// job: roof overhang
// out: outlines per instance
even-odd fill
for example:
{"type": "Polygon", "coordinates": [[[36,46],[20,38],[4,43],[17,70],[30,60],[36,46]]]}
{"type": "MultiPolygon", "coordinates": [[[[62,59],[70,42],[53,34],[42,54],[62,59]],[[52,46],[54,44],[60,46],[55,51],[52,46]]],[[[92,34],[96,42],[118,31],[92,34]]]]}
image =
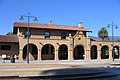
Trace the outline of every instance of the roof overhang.
{"type": "MultiPolygon", "coordinates": [[[[76,26],[68,26],[62,25],[48,24],[39,24],[33,23],[29,23],[29,27],[32,28],[46,29],[50,29],[61,30],[66,30],[79,31],[92,32],[92,31],[85,28],[81,28],[76,26]]],[[[23,28],[27,28],[28,27],[28,23],[20,22],[14,22],[14,29],[16,27],[23,28]]]]}

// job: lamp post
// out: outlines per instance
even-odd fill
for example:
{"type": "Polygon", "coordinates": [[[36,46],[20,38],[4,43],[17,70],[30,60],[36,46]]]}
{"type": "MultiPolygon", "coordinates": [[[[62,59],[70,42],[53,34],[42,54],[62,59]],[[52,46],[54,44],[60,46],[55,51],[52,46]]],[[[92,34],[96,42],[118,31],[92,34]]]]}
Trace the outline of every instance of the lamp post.
{"type": "Polygon", "coordinates": [[[28,12],[28,15],[20,15],[22,16],[18,19],[23,20],[24,20],[24,17],[27,17],[28,21],[27,26],[27,32],[25,32],[25,35],[27,35],[27,62],[29,65],[29,43],[30,31],[30,27],[29,29],[30,25],[29,27],[30,18],[34,18],[33,21],[37,21],[37,17],[33,16],[30,15],[30,12],[28,12]]]}
{"type": "Polygon", "coordinates": [[[113,29],[114,26],[116,30],[118,28],[117,25],[112,22],[112,24],[108,24],[107,28],[108,26],[108,28],[112,27],[112,56],[114,62],[114,29],[113,31],[114,27],[113,29]]]}

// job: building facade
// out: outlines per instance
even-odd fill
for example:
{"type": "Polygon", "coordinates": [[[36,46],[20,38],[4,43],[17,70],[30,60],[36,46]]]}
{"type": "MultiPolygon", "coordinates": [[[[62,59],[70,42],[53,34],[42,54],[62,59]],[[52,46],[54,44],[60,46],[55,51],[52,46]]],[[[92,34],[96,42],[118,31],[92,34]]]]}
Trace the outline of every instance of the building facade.
{"type": "MultiPolygon", "coordinates": [[[[82,22],[78,23],[78,26],[72,26],[58,25],[52,24],[52,21],[50,20],[49,24],[40,24],[30,23],[29,26],[30,30],[29,45],[29,60],[39,60],[37,61],[46,60],[95,60],[93,59],[99,60],[104,59],[108,59],[113,60],[112,47],[114,50],[114,58],[116,59],[120,59],[119,52],[120,46],[120,42],[114,42],[114,49],[111,42],[104,42],[97,40],[91,38],[87,36],[87,32],[93,32],[87,29],[82,26],[82,22]]],[[[18,43],[11,43],[11,46],[15,45],[17,47],[13,48],[16,50],[11,49],[10,51],[15,51],[13,52],[9,52],[6,54],[12,54],[16,55],[19,60],[26,60],[27,58],[27,38],[26,34],[28,26],[27,27],[27,23],[19,22],[14,22],[14,24],[13,33],[18,37],[18,41],[15,41],[18,43]]],[[[3,54],[2,50],[0,50],[0,54],[2,55],[3,54]]],[[[0,45],[5,44],[7,43],[0,43],[0,45]]]]}
{"type": "MultiPolygon", "coordinates": [[[[10,56],[15,55],[19,55],[19,47],[18,43],[19,45],[19,40],[17,36],[12,36],[0,35],[0,59],[2,59],[2,55],[5,55],[6,57],[6,59],[10,59],[10,56]]],[[[18,57],[15,58],[18,59],[18,57]]]]}

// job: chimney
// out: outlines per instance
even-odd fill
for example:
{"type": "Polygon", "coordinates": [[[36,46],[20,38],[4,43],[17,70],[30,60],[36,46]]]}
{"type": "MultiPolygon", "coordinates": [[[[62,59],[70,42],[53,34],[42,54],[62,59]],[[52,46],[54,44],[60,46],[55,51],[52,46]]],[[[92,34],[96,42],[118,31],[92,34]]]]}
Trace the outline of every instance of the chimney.
{"type": "Polygon", "coordinates": [[[52,20],[50,20],[49,23],[49,25],[52,25],[52,20]]]}
{"type": "Polygon", "coordinates": [[[79,22],[78,25],[78,27],[82,28],[82,22],[79,22]]]}

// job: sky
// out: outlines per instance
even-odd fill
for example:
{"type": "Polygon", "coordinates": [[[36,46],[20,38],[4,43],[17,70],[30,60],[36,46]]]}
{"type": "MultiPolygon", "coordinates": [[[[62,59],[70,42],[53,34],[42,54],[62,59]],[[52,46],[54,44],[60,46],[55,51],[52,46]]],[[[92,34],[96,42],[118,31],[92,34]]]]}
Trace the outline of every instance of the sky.
{"type": "MultiPolygon", "coordinates": [[[[118,29],[113,28],[114,32],[114,36],[120,36],[120,0],[0,0],[0,35],[6,35],[8,32],[13,31],[13,23],[16,22],[27,22],[27,19],[23,20],[24,21],[19,20],[19,17],[22,15],[28,15],[28,12],[30,12],[32,16],[36,16],[38,19],[39,20],[35,23],[40,23],[48,24],[50,19],[51,21],[52,19],[53,24],[63,25],[76,26],[77,26],[79,22],[83,22],[83,27],[89,29],[87,30],[92,30],[92,33],[88,33],[88,36],[98,36],[98,31],[103,27],[104,27],[108,30],[109,36],[111,36],[112,28],[107,28],[107,25],[112,23],[113,20],[114,24],[118,26],[118,29]]],[[[32,19],[29,20],[31,21],[29,22],[34,23],[32,19]]]]}

